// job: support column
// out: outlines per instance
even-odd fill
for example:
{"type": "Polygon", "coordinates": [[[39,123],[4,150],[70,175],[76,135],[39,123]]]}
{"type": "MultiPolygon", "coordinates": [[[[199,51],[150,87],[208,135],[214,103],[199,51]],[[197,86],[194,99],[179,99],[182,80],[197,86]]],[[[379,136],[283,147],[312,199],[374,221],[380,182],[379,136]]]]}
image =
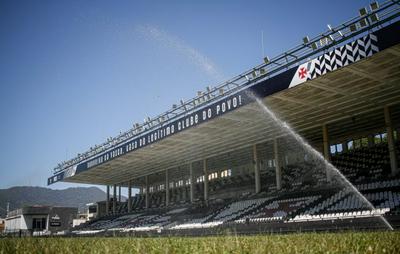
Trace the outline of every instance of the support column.
{"type": "Polygon", "coordinates": [[[129,214],[132,210],[132,183],[131,179],[128,183],[128,212],[129,214]]]}
{"type": "Polygon", "coordinates": [[[148,175],[146,175],[145,178],[145,187],[146,191],[145,196],[145,205],[146,209],[149,208],[149,192],[148,179],[148,175]]]}
{"type": "Polygon", "coordinates": [[[113,188],[113,214],[116,214],[116,206],[117,196],[116,191],[117,193],[116,189],[117,187],[114,183],[113,188]]]}
{"type": "Polygon", "coordinates": [[[194,181],[193,169],[193,165],[191,162],[189,166],[190,183],[190,202],[193,203],[194,203],[194,183],[195,179],[194,181]]]}
{"type": "Polygon", "coordinates": [[[257,146],[255,145],[253,145],[253,161],[255,177],[255,193],[259,193],[261,189],[260,180],[260,170],[258,161],[257,150],[257,146]]]}
{"type": "Polygon", "coordinates": [[[395,148],[394,139],[393,128],[391,120],[390,110],[388,106],[385,106],[384,108],[385,122],[387,134],[387,139],[390,161],[391,171],[392,175],[394,175],[398,173],[398,164],[396,156],[396,152],[395,148]]]}
{"type": "Polygon", "coordinates": [[[119,187],[118,201],[119,202],[121,202],[121,186],[117,186],[119,187]]]}
{"type": "Polygon", "coordinates": [[[110,199],[110,187],[108,184],[106,187],[106,214],[107,216],[109,214],[109,210],[110,206],[109,207],[110,203],[109,205],[110,199]]]}
{"type": "Polygon", "coordinates": [[[274,139],[274,156],[275,164],[276,182],[276,186],[277,190],[280,190],[282,187],[282,176],[280,162],[278,146],[278,138],[274,139]]]}
{"type": "MultiPolygon", "coordinates": [[[[324,156],[325,160],[326,160],[330,162],[330,153],[329,140],[328,129],[326,124],[324,124],[322,129],[323,133],[323,140],[324,156]]],[[[327,181],[330,182],[331,180],[331,172],[327,169],[326,168],[326,173],[327,181]]]]}
{"type": "Polygon", "coordinates": [[[165,193],[166,197],[165,198],[165,205],[168,206],[169,206],[169,199],[170,195],[169,190],[169,170],[167,169],[165,173],[165,188],[166,192],[165,193]]]}
{"type": "Polygon", "coordinates": [[[343,152],[347,152],[348,151],[347,142],[348,141],[346,141],[342,143],[343,151],[343,152]]]}
{"type": "Polygon", "coordinates": [[[207,163],[205,158],[203,161],[203,165],[204,181],[204,200],[207,205],[208,203],[208,178],[207,163]]]}

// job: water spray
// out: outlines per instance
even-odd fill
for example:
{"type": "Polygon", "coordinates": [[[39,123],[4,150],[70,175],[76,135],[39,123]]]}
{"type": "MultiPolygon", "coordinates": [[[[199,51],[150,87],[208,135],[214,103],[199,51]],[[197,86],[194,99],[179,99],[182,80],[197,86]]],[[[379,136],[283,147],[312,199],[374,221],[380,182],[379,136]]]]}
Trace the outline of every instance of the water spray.
{"type": "MultiPolygon", "coordinates": [[[[283,121],[272,111],[263,103],[261,99],[256,96],[253,92],[246,92],[249,97],[254,99],[264,112],[268,116],[278,125],[286,132],[292,137],[307,151],[313,156],[321,161],[326,165],[326,169],[338,176],[342,182],[343,185],[348,187],[352,192],[362,200],[367,207],[373,211],[377,210],[372,203],[347,179],[345,175],[344,175],[332,164],[328,161],[317,151],[301,136],[292,128],[291,128],[289,124],[283,121]]],[[[382,214],[379,214],[379,217],[385,225],[389,230],[393,230],[393,228],[386,218],[384,218],[382,214]]]]}

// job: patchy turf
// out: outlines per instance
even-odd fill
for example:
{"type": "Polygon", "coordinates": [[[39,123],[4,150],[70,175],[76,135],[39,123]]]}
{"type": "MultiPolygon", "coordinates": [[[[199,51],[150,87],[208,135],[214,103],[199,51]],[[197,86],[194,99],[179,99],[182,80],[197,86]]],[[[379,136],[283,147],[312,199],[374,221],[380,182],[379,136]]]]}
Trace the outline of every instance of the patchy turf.
{"type": "Polygon", "coordinates": [[[238,236],[196,237],[195,238],[183,237],[141,238],[103,238],[99,237],[81,238],[8,238],[0,239],[0,253],[400,253],[400,232],[348,232],[344,233],[311,233],[280,235],[238,236]]]}

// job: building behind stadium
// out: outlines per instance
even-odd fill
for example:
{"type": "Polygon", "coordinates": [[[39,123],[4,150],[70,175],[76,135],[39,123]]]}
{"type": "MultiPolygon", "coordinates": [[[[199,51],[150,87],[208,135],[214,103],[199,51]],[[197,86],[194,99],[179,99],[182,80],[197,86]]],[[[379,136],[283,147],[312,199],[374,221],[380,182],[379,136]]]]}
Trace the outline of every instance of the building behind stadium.
{"type": "Polygon", "coordinates": [[[73,219],[75,219],[77,215],[78,209],[71,207],[42,206],[25,206],[25,207],[8,212],[5,221],[4,233],[18,235],[34,235],[38,234],[43,235],[67,231],[71,229],[73,225],[73,219]]]}

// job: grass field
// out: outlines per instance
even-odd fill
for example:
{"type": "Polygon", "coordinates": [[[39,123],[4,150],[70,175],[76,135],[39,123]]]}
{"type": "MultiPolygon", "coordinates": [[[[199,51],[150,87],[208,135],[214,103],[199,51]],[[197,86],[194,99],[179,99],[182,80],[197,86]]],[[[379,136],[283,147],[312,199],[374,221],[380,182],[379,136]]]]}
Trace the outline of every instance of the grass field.
{"type": "Polygon", "coordinates": [[[139,238],[27,238],[20,239],[16,238],[12,239],[10,238],[0,239],[0,253],[400,253],[400,232],[347,232],[345,233],[313,233],[278,235],[248,236],[229,236],[186,238],[187,237],[139,238]]]}

